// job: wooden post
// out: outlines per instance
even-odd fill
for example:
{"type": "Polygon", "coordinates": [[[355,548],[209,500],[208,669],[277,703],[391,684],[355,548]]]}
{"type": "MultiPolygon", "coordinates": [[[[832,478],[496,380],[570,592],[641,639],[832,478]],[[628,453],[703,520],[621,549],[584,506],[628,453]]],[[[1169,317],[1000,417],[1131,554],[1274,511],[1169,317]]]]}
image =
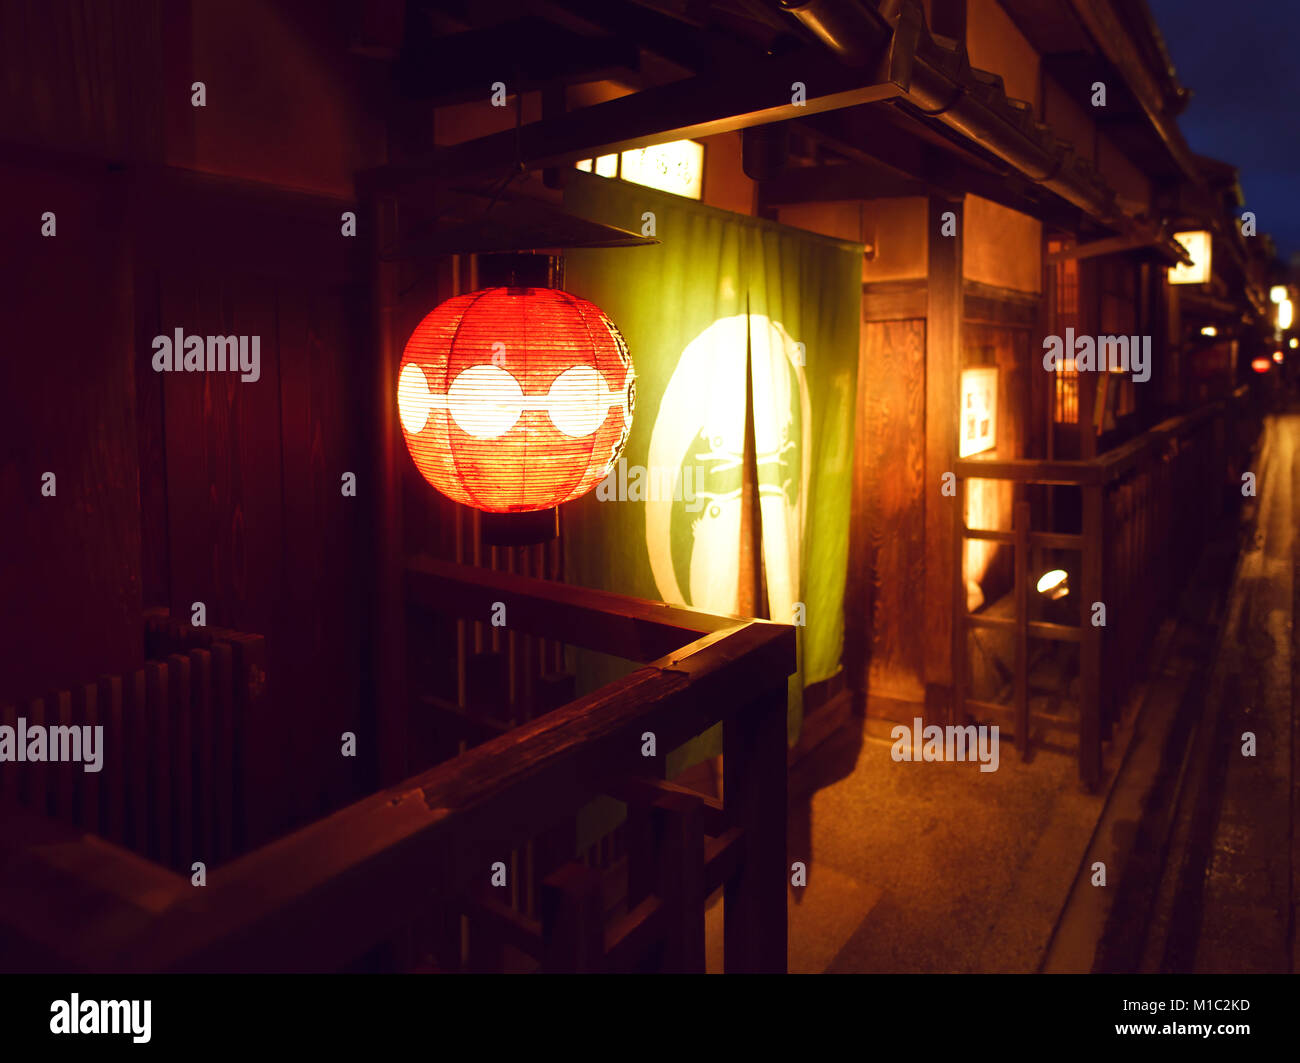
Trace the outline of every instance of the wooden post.
{"type": "Polygon", "coordinates": [[[953,614],[952,637],[953,691],[951,710],[948,716],[949,722],[959,726],[964,722],[968,689],[968,627],[966,620],[968,613],[964,575],[965,519],[968,485],[967,478],[958,477],[956,484],[956,499],[955,532],[952,545],[954,572],[952,584],[952,604],[953,614]]]}
{"type": "Polygon", "coordinates": [[[684,794],[664,794],[653,802],[652,813],[659,856],[659,894],[667,909],[667,933],[662,955],[662,973],[705,973],[705,854],[703,825],[700,801],[684,794]]]}
{"type": "Polygon", "coordinates": [[[369,425],[373,449],[373,473],[377,487],[373,514],[375,583],[371,652],[374,664],[373,717],[376,734],[378,780],[382,786],[404,778],[408,770],[406,732],[408,710],[401,569],[404,552],[401,529],[401,495],[398,459],[399,431],[395,398],[398,354],[394,346],[393,323],[399,299],[395,263],[382,261],[380,255],[397,238],[396,207],[392,202],[367,189],[366,214],[372,275],[372,410],[369,425]]]}
{"type": "Polygon", "coordinates": [[[725,970],[729,973],[786,973],[787,964],[787,891],[786,840],[787,822],[786,727],[787,693],[781,685],[761,697],[724,722],[724,804],[729,820],[743,831],[743,852],[738,871],[725,888],[725,970]]]}
{"type": "Polygon", "coordinates": [[[952,581],[961,582],[961,565],[954,566],[953,540],[963,518],[952,498],[941,495],[942,475],[952,471],[957,454],[959,382],[962,359],[963,288],[962,265],[964,201],[930,197],[928,217],[928,311],[926,331],[925,532],[925,600],[930,606],[925,642],[925,677],[927,714],[947,704],[953,715],[953,615],[941,604],[952,600],[952,581]],[[945,213],[954,214],[945,226],[945,213]]]}
{"type": "Polygon", "coordinates": [[[596,973],[604,968],[603,902],[601,872],[572,861],[548,877],[542,886],[541,899],[543,934],[543,969],[550,973],[596,973]]]}
{"type": "Polygon", "coordinates": [[[1091,791],[1098,785],[1101,775],[1099,708],[1101,657],[1101,630],[1092,623],[1093,603],[1101,600],[1101,563],[1103,555],[1102,498],[1103,485],[1090,484],[1083,487],[1082,540],[1082,603],[1080,658],[1080,701],[1079,766],[1081,780],[1091,791]]]}
{"type": "Polygon", "coordinates": [[[1016,503],[1013,517],[1014,549],[1015,637],[1014,689],[1015,737],[1022,761],[1028,758],[1030,742],[1027,674],[1028,670],[1028,562],[1030,506],[1026,500],[1016,503]]]}

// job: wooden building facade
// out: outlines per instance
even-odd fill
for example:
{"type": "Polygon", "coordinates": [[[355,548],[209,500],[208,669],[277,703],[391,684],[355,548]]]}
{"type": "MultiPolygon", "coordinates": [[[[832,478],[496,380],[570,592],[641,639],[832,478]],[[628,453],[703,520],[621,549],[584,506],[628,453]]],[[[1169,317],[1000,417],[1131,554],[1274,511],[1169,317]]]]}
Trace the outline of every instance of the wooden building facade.
{"type": "MultiPolygon", "coordinates": [[[[856,717],[1000,722],[1019,747],[1061,745],[1094,787],[1148,638],[1226,498],[1253,436],[1248,363],[1267,347],[1268,238],[1242,234],[1235,171],[1190,152],[1175,124],[1183,92],[1145,9],[1111,0],[716,0],[712,3],[515,0],[486,6],[452,0],[26,3],[3,6],[0,164],[7,312],[29,357],[6,360],[5,392],[24,407],[7,421],[1,482],[15,512],[0,568],[8,593],[0,697],[4,718],[106,724],[110,741],[103,779],[69,783],[51,769],[6,789],[9,855],[68,840],[64,903],[90,889],[121,917],[3,928],[18,967],[169,969],[397,968],[702,969],[704,898],[726,891],[728,970],[784,970],[786,768],[856,717]],[[600,245],[565,208],[572,181],[625,180],[601,161],[680,141],[699,144],[699,206],[861,256],[860,290],[807,316],[847,315],[859,325],[845,454],[847,561],[811,577],[843,588],[840,664],[803,685],[803,634],[776,608],[752,423],[739,448],[736,596],[718,610],[566,583],[565,536],[525,548],[485,544],[480,513],[435,495],[406,456],[395,398],[402,343],[432,306],[482,286],[494,253],[600,245]],[[155,372],[151,343],[176,331],[260,336],[261,377],[155,372]],[[1149,378],[1042,365],[1046,341],[1066,335],[1149,339],[1149,378]],[[636,753],[646,727],[674,750],[722,724],[721,764],[700,756],[688,789],[636,753]],[[600,690],[582,690],[574,646],[632,663],[600,690]],[[1170,271],[1199,264],[1174,234],[1205,233],[1212,253],[1205,280],[1173,284],[1170,271]],[[200,850],[226,881],[196,901],[188,880],[200,850]],[[482,870],[508,868],[509,901],[481,889],[482,870]],[[1071,593],[1053,600],[1034,585],[1059,568],[1071,593]],[[517,617],[503,630],[487,620],[499,600],[517,617]],[[797,734],[790,731],[789,676],[800,700],[797,734]],[[351,928],[324,941],[320,922],[351,928]]],[[[5,888],[35,889],[17,859],[5,888]]]]}

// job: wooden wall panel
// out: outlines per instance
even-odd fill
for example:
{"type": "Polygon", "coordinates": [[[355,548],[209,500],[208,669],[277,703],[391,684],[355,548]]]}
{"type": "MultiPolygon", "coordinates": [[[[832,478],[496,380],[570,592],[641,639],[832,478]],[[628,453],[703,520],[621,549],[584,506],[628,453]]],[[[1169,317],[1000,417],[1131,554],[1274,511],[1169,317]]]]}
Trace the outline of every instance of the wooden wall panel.
{"type": "Polygon", "coordinates": [[[246,382],[235,372],[166,374],[161,385],[165,483],[166,533],[150,536],[166,547],[164,592],[174,616],[188,623],[193,601],[205,602],[208,623],[265,635],[267,689],[244,745],[243,781],[256,814],[254,843],[351,800],[365,790],[364,752],[355,760],[340,757],[341,733],[350,729],[364,741],[361,670],[369,566],[363,540],[375,490],[362,444],[366,410],[357,390],[362,349],[357,326],[366,309],[362,291],[347,280],[347,241],[339,233],[337,203],[285,194],[281,210],[266,190],[243,194],[227,184],[182,177],[164,180],[142,274],[157,284],[156,311],[141,309],[162,334],[260,336],[260,379],[246,382]],[[183,238],[213,231],[201,259],[183,238]],[[356,497],[341,495],[343,472],[357,473],[356,497]]]}
{"type": "Polygon", "coordinates": [[[846,594],[846,664],[854,682],[871,695],[919,702],[924,699],[924,633],[928,622],[922,590],[925,584],[925,323],[923,319],[863,323],[859,384],[849,582],[846,594]]]}
{"type": "Polygon", "coordinates": [[[284,626],[297,635],[280,666],[283,684],[321,739],[291,753],[306,768],[296,814],[304,818],[358,796],[355,766],[339,755],[342,731],[360,732],[360,653],[362,626],[362,515],[373,486],[367,473],[353,388],[361,293],[343,288],[314,288],[298,281],[282,285],[277,302],[284,496],[284,626]],[[357,475],[357,496],[342,495],[342,476],[347,471],[357,475]]]}
{"type": "Polygon", "coordinates": [[[142,661],[139,497],[132,348],[132,295],[123,178],[103,171],[0,166],[0,311],[5,329],[5,353],[0,359],[0,388],[5,410],[0,422],[0,510],[4,516],[0,569],[6,640],[0,656],[0,703],[17,702],[91,681],[102,672],[123,673],[142,661]],[[42,212],[55,213],[56,236],[41,236],[42,212]],[[54,472],[56,495],[42,496],[42,476],[54,472]]]}

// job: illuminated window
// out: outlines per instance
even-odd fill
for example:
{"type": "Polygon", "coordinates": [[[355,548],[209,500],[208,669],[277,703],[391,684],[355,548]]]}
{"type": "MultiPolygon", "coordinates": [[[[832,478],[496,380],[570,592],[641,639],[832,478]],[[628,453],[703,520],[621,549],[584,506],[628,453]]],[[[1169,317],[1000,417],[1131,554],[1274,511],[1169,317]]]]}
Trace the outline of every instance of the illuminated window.
{"type": "MultiPolygon", "coordinates": [[[[1050,306],[1052,331],[1062,337],[1068,327],[1078,327],[1078,260],[1071,258],[1053,263],[1049,268],[1052,298],[1050,306]]],[[[1073,352],[1067,352],[1063,364],[1056,371],[1053,392],[1053,421],[1059,424],[1078,424],[1078,375],[1073,352]]],[[[1048,242],[1049,255],[1073,246],[1073,240],[1053,239],[1048,242]]]]}
{"type": "Polygon", "coordinates": [[[992,449],[996,444],[998,381],[998,371],[996,367],[980,367],[963,370],[961,377],[961,397],[959,445],[959,457],[965,457],[992,449]]]}
{"type": "Polygon", "coordinates": [[[578,169],[610,178],[616,178],[685,197],[698,200],[702,195],[704,146],[696,141],[684,140],[624,151],[620,155],[612,154],[593,159],[581,160],[575,164],[578,169]]]}

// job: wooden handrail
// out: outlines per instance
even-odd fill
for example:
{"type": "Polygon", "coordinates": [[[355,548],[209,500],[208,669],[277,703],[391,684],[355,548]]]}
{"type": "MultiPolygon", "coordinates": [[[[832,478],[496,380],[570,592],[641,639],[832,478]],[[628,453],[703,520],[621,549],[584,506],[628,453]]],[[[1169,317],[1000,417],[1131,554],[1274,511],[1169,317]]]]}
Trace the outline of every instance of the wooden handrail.
{"type": "Polygon", "coordinates": [[[1240,389],[1231,396],[1209,404],[1195,411],[1170,418],[1153,426],[1138,436],[1092,459],[1082,460],[997,459],[964,458],[956,461],[954,468],[958,478],[1002,480],[1025,483],[1085,486],[1105,485],[1117,479],[1143,460],[1151,451],[1167,445],[1170,439],[1181,437],[1219,413],[1227,406],[1243,400],[1240,389]]]}

